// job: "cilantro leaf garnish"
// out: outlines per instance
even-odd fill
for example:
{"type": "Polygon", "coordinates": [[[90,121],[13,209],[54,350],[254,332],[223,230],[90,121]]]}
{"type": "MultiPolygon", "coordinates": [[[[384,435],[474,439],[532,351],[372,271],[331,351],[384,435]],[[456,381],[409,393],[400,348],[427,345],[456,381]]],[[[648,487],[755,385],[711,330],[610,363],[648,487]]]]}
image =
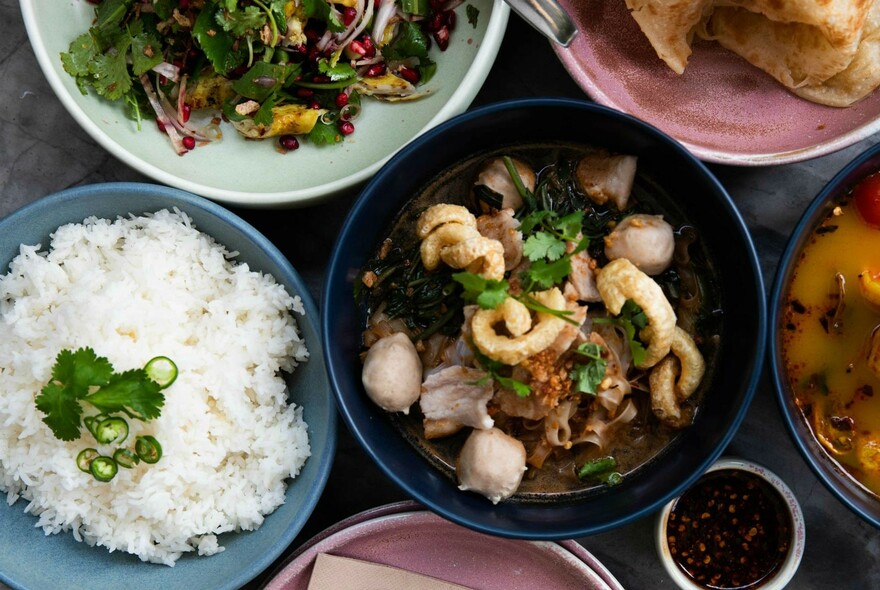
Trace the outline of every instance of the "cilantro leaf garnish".
{"type": "Polygon", "coordinates": [[[647,324],[647,317],[642,309],[633,300],[627,300],[622,307],[620,315],[614,318],[594,318],[593,323],[612,323],[621,327],[626,334],[628,343],[634,364],[638,366],[644,362],[646,355],[646,350],[644,346],[636,337],[636,329],[643,329],[647,324]]]}
{"type": "Polygon", "coordinates": [[[300,4],[304,9],[306,17],[314,17],[326,22],[329,30],[333,32],[342,32],[346,30],[345,26],[339,19],[326,0],[301,0],[300,4]]]}
{"type": "Polygon", "coordinates": [[[480,12],[478,8],[470,4],[466,5],[466,14],[468,22],[473,28],[477,28],[479,14],[480,12]]]}
{"type": "Polygon", "coordinates": [[[460,272],[452,275],[453,280],[461,284],[464,288],[462,296],[466,301],[476,303],[483,309],[496,309],[508,296],[507,290],[509,286],[507,281],[503,280],[499,281],[486,278],[476,274],[467,272],[460,272]]]}
{"type": "Polygon", "coordinates": [[[117,374],[106,357],[98,357],[92,348],[81,348],[75,351],[65,350],[60,351],[53,366],[51,380],[35,398],[36,407],[46,415],[43,420],[60,440],[70,441],[78,438],[82,423],[83,403],[89,404],[104,413],[123,412],[132,417],[147,421],[159,416],[165,399],[159,384],[151,380],[142,368],[117,374]]]}
{"type": "Polygon", "coordinates": [[[513,378],[500,375],[499,373],[506,365],[487,356],[481,352],[475,346],[471,346],[476,359],[487,373],[487,377],[480,380],[476,383],[481,385],[489,379],[495,380],[500,385],[515,392],[518,397],[527,397],[531,392],[531,387],[527,384],[513,378]]]}
{"type": "Polygon", "coordinates": [[[335,125],[324,123],[319,119],[308,136],[309,140],[316,145],[324,145],[336,143],[342,141],[342,137],[335,125]]]}
{"type": "Polygon", "coordinates": [[[587,357],[589,361],[585,363],[579,363],[575,365],[569,376],[573,380],[575,390],[584,393],[592,395],[596,395],[598,391],[598,385],[604,380],[607,363],[601,356],[603,348],[601,345],[591,342],[586,342],[577,347],[574,352],[587,357]]]}
{"type": "Polygon", "coordinates": [[[348,63],[342,62],[332,65],[324,57],[318,61],[318,68],[321,73],[329,77],[331,81],[337,81],[357,78],[357,73],[353,67],[348,63]]]}
{"type": "Polygon", "coordinates": [[[545,258],[551,261],[557,260],[565,254],[565,249],[566,245],[564,241],[547,232],[539,231],[529,236],[525,241],[523,245],[523,254],[533,261],[545,258]]]}
{"type": "Polygon", "coordinates": [[[227,10],[216,13],[216,20],[223,30],[237,37],[243,37],[250,33],[258,32],[267,21],[266,13],[257,6],[248,6],[238,9],[237,6],[233,9],[229,9],[227,2],[227,10]]]}
{"type": "Polygon", "coordinates": [[[561,283],[572,271],[570,257],[566,256],[555,262],[549,263],[544,260],[538,260],[532,263],[529,269],[520,275],[524,280],[524,291],[531,291],[539,289],[544,290],[551,288],[554,284],[561,283]]]}

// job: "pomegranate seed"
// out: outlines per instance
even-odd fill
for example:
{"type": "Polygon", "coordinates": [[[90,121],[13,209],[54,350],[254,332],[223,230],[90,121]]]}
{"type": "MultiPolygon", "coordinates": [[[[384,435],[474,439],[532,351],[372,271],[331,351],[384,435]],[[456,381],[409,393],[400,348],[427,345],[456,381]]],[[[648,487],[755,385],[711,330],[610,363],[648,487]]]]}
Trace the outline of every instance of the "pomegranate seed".
{"type": "Polygon", "coordinates": [[[308,42],[314,42],[321,38],[321,34],[316,30],[311,28],[305,29],[305,35],[308,42]]]}
{"type": "Polygon", "coordinates": [[[376,54],[376,48],[371,37],[368,35],[363,35],[361,42],[363,46],[366,51],[365,56],[367,58],[373,58],[376,54]]]}
{"type": "Polygon", "coordinates": [[[340,133],[345,136],[350,135],[355,131],[354,125],[349,121],[341,121],[338,126],[340,133]]]}
{"type": "Polygon", "coordinates": [[[314,90],[306,88],[298,88],[296,92],[297,96],[301,98],[312,98],[315,94],[314,90]]]}
{"type": "Polygon", "coordinates": [[[323,75],[314,75],[312,79],[313,83],[329,83],[331,79],[327,76],[323,75]]]}
{"type": "Polygon", "coordinates": [[[284,135],[279,139],[279,143],[282,148],[288,151],[292,151],[299,148],[299,143],[296,137],[292,135],[284,135]]]}
{"type": "Polygon", "coordinates": [[[335,98],[335,103],[337,107],[341,109],[346,106],[349,102],[349,95],[344,92],[340,92],[335,98]]]}
{"type": "Polygon", "coordinates": [[[446,0],[430,0],[430,3],[429,1],[430,6],[433,11],[437,11],[445,4],[446,0]]]}
{"type": "Polygon", "coordinates": [[[313,46],[308,49],[307,60],[311,62],[316,62],[320,56],[320,52],[316,46],[313,46]]]}
{"type": "Polygon", "coordinates": [[[309,108],[315,110],[317,110],[321,108],[320,103],[316,100],[311,100],[309,104],[309,108]]]}
{"type": "Polygon", "coordinates": [[[445,19],[442,13],[436,13],[427,21],[426,28],[429,32],[435,32],[439,30],[444,25],[445,19]]]}
{"type": "Polygon", "coordinates": [[[185,12],[189,7],[190,1],[188,0],[179,0],[179,8],[180,12],[185,12]]]}
{"type": "Polygon", "coordinates": [[[182,138],[182,143],[185,149],[190,150],[194,149],[196,145],[196,142],[194,138],[190,136],[186,136],[182,138]]]}
{"type": "Polygon", "coordinates": [[[97,5],[101,3],[101,0],[87,0],[88,3],[95,5],[97,5]]]}
{"type": "Polygon", "coordinates": [[[445,51],[448,47],[449,41],[449,31],[447,27],[443,26],[437,31],[433,33],[433,37],[441,51],[445,51]]]}
{"type": "Polygon", "coordinates": [[[420,73],[415,69],[407,67],[401,67],[397,72],[400,77],[412,84],[417,84],[420,79],[420,73]]]}
{"type": "Polygon", "coordinates": [[[166,133],[166,129],[164,123],[163,125],[162,121],[157,118],[156,121],[157,126],[160,132],[165,133],[166,133]]]}
{"type": "Polygon", "coordinates": [[[351,24],[354,20],[357,15],[356,9],[352,7],[346,7],[343,11],[342,16],[343,24],[347,26],[351,24]]]}
{"type": "Polygon", "coordinates": [[[363,44],[356,40],[352,40],[349,44],[345,50],[351,54],[353,60],[366,55],[367,51],[363,44]]]}
{"type": "Polygon", "coordinates": [[[386,69],[386,65],[384,63],[374,64],[374,65],[370,66],[365,75],[368,77],[377,77],[385,73],[386,69]]]}
{"type": "Polygon", "coordinates": [[[456,20],[456,16],[455,11],[449,10],[444,13],[445,21],[446,26],[451,30],[455,29],[456,20]]]}
{"type": "Polygon", "coordinates": [[[163,75],[161,75],[158,80],[158,82],[160,86],[164,86],[168,84],[168,78],[163,75]]]}
{"type": "Polygon", "coordinates": [[[188,122],[190,118],[191,114],[192,108],[191,106],[187,104],[183,104],[182,109],[182,119],[184,123],[188,122]]]}

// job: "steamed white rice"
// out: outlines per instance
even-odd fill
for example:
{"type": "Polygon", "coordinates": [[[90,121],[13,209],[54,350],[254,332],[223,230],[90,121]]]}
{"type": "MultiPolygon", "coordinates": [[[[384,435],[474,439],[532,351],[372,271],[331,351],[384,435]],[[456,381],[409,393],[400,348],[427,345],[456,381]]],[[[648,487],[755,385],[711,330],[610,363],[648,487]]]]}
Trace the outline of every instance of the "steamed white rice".
{"type": "Polygon", "coordinates": [[[302,409],[286,402],[286,386],[279,371],[289,371],[309,357],[291,312],[304,313],[301,300],[288,294],[274,279],[231,261],[234,255],[194,228],[185,213],[167,211],[115,221],[94,218],[61,227],[53,235],[48,253],[39,251],[40,245],[22,246],[7,275],[0,277],[0,486],[10,505],[22,498],[20,505],[48,535],[69,530],[77,540],[138,555],[142,560],[171,565],[186,551],[205,555],[223,551],[216,534],[254,529],[285,500],[285,478],[297,476],[310,452],[302,409]],[[165,392],[166,401],[160,417],[150,422],[128,420],[131,431],[126,447],[140,434],[154,434],[164,449],[159,463],[121,470],[110,483],[102,483],[77,468],[76,455],[87,446],[112,455],[112,448],[100,446],[83,427],[81,438],[68,443],[56,439],[34,403],[35,397],[48,380],[58,351],[90,346],[120,371],[141,367],[153,356],[166,355],[179,366],[179,378],[165,392]]]}

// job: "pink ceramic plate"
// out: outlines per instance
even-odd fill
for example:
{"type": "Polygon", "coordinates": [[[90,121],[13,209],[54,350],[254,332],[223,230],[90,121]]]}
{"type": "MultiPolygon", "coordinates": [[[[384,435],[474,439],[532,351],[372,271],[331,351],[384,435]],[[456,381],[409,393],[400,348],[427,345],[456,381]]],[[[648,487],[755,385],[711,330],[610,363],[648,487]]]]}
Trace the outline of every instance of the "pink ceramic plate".
{"type": "Polygon", "coordinates": [[[803,100],[788,92],[771,77],[716,44],[697,42],[684,75],[678,76],[660,60],[628,12],[624,0],[559,0],[578,25],[580,32],[569,48],[555,47],[557,54],[576,82],[597,102],[633,115],[654,125],[683,143],[697,156],[706,161],[738,165],[767,165],[801,161],[841,149],[880,131],[880,91],[853,106],[843,109],[822,106],[803,100]]]}
{"type": "Polygon", "coordinates": [[[266,586],[266,590],[306,590],[316,556],[323,552],[402,568],[410,571],[466,586],[475,590],[529,590],[549,588],[577,588],[581,590],[623,590],[619,583],[593,556],[574,541],[552,542],[538,542],[515,540],[488,536],[454,524],[420,508],[416,503],[405,502],[382,507],[359,514],[326,530],[300,548],[266,586]]]}

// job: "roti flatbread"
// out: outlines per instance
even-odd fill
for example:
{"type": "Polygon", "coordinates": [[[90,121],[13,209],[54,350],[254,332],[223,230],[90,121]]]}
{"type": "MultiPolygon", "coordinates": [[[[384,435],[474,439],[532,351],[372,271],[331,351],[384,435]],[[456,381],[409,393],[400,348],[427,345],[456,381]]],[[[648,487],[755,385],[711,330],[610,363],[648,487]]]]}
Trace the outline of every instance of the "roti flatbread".
{"type": "Polygon", "coordinates": [[[847,106],[867,95],[880,84],[880,0],[626,0],[631,13],[661,59],[680,75],[686,67],[694,36],[716,41],[774,77],[785,86],[803,98],[832,106],[847,106]]]}

